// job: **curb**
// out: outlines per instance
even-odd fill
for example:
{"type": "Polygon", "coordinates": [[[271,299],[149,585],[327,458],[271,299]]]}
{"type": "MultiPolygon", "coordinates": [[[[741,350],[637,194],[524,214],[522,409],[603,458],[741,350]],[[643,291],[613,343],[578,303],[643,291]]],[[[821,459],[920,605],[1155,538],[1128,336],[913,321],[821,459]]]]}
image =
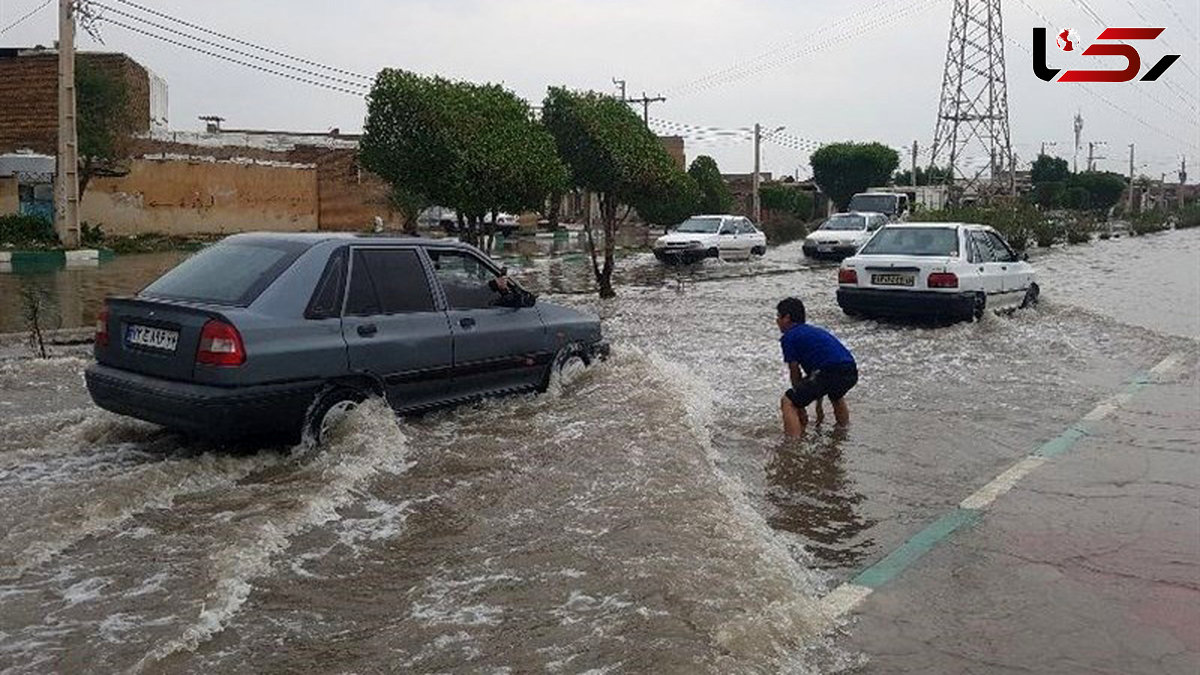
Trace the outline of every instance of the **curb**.
{"type": "Polygon", "coordinates": [[[105,249],[80,249],[74,250],[26,251],[0,251],[0,272],[15,272],[43,270],[64,267],[85,267],[98,266],[101,261],[110,259],[115,255],[112,251],[105,249]]]}

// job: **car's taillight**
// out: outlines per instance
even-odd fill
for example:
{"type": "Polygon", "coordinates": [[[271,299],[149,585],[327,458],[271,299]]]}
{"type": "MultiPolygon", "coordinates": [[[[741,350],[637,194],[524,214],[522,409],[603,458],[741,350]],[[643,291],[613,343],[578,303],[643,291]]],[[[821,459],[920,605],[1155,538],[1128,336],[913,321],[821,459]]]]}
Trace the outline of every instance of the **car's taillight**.
{"type": "Polygon", "coordinates": [[[109,343],[108,323],[109,317],[109,312],[106,305],[100,312],[97,318],[95,329],[95,345],[102,347],[106,347],[109,343]]]}
{"type": "Polygon", "coordinates": [[[838,280],[839,284],[857,284],[858,282],[856,270],[847,268],[841,268],[838,272],[838,280]]]}
{"type": "Polygon", "coordinates": [[[218,320],[210,320],[203,326],[195,361],[199,364],[222,366],[239,366],[245,363],[246,357],[244,346],[240,334],[232,325],[218,320]]]}
{"type": "Polygon", "coordinates": [[[927,279],[927,288],[958,288],[959,282],[955,273],[930,273],[927,279]]]}

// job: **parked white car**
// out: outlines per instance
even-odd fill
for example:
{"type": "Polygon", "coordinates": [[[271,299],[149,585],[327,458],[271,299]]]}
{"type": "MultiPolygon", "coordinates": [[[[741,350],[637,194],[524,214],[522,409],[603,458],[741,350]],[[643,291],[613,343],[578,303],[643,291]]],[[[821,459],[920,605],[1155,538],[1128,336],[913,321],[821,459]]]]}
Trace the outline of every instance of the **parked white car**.
{"type": "Polygon", "coordinates": [[[888,217],[882,213],[866,212],[836,213],[827,219],[813,232],[806,237],[802,245],[803,252],[806,257],[840,259],[853,255],[879,228],[888,223],[888,217]]]}
{"type": "Polygon", "coordinates": [[[723,260],[748,259],[753,255],[764,255],[766,251],[766,237],[748,218],[731,215],[700,215],[689,218],[667,234],[657,239],[652,250],[659,260],[669,264],[683,263],[688,264],[710,257],[719,258],[723,260]]]}
{"type": "Polygon", "coordinates": [[[848,315],[879,316],[912,316],[970,321],[981,318],[985,310],[1021,307],[1036,303],[1040,292],[1032,266],[1014,251],[993,228],[981,225],[954,223],[911,223],[885,225],[853,256],[844,260],[839,270],[837,302],[848,315]]]}

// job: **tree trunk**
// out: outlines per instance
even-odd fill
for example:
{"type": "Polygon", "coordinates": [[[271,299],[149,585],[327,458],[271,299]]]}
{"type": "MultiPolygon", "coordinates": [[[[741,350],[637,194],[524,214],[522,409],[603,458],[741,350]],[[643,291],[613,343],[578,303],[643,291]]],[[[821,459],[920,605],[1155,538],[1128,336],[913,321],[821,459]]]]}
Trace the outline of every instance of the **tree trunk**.
{"type": "Polygon", "coordinates": [[[558,193],[552,193],[549,198],[549,206],[547,214],[548,218],[548,226],[551,231],[557,231],[559,222],[559,216],[563,195],[558,193]]]}
{"type": "Polygon", "coordinates": [[[611,280],[615,266],[615,244],[618,221],[616,212],[617,206],[614,199],[606,194],[601,200],[601,207],[605,237],[604,248],[604,261],[603,266],[597,274],[597,278],[599,289],[599,297],[604,298],[617,297],[611,280]]]}

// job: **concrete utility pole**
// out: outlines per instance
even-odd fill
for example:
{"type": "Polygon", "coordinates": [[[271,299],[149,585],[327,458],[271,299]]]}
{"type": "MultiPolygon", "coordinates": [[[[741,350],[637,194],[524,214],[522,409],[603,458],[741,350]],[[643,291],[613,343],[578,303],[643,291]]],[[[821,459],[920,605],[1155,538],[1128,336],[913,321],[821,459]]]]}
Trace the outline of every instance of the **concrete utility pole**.
{"type": "Polygon", "coordinates": [[[1135,144],[1131,143],[1129,146],[1130,153],[1129,158],[1129,189],[1127,208],[1127,213],[1132,213],[1134,204],[1135,158],[1135,144]]]}
{"type": "Polygon", "coordinates": [[[1180,169],[1178,175],[1180,186],[1186,183],[1187,176],[1186,163],[1186,156],[1181,156],[1181,164],[1180,169]]]}
{"type": "Polygon", "coordinates": [[[755,122],[754,129],[754,164],[752,178],[752,219],[756,225],[761,224],[760,179],[761,141],[762,137],[760,124],[755,122]]]}
{"type": "Polygon", "coordinates": [[[627,101],[627,94],[626,89],[627,81],[621,79],[613,78],[612,80],[614,84],[619,88],[620,92],[620,100],[624,102],[627,101]]]}
{"type": "Polygon", "coordinates": [[[1106,156],[1095,156],[1094,151],[1097,146],[1102,146],[1106,145],[1106,141],[1097,141],[1093,142],[1089,142],[1088,147],[1087,171],[1091,172],[1095,170],[1095,160],[1100,159],[1106,159],[1106,156]]]}
{"type": "Polygon", "coordinates": [[[651,103],[665,102],[665,98],[661,96],[655,97],[648,97],[644,91],[641,99],[624,99],[627,103],[636,104],[641,104],[643,107],[643,114],[644,122],[648,128],[649,124],[649,107],[651,103]]]}
{"type": "Polygon", "coordinates": [[[914,188],[918,185],[917,176],[917,161],[919,146],[918,141],[914,140],[912,148],[911,159],[911,184],[914,188]]]}
{"type": "Polygon", "coordinates": [[[1078,112],[1074,119],[1074,136],[1075,140],[1072,172],[1077,173],[1078,171],[1077,162],[1081,139],[1081,133],[1084,127],[1084,121],[1081,114],[1078,112]]]}
{"type": "Polygon", "coordinates": [[[59,0],[58,89],[58,124],[55,192],[55,230],[63,245],[69,249],[77,249],[80,244],[78,164],[78,149],[76,119],[75,65],[75,0],[59,0]]]}

